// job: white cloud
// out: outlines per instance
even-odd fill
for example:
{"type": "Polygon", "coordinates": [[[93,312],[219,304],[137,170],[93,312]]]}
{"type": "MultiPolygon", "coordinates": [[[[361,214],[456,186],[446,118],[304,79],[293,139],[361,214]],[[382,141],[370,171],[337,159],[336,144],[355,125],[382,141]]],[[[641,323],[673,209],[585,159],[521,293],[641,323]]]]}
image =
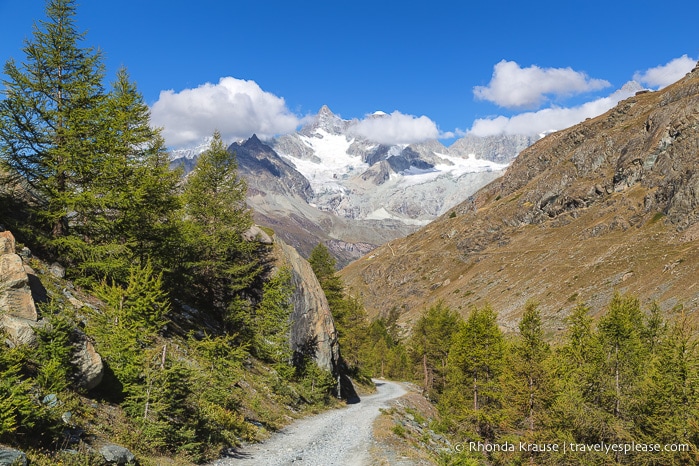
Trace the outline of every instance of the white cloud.
{"type": "Polygon", "coordinates": [[[379,111],[369,116],[352,126],[351,132],[359,136],[384,144],[407,144],[419,142],[430,139],[454,137],[451,133],[441,133],[434,122],[426,116],[418,117],[404,114],[398,111],[388,114],[379,111]]]}
{"type": "Polygon", "coordinates": [[[500,116],[493,118],[475,120],[469,133],[479,136],[489,136],[501,134],[526,134],[533,135],[551,131],[556,131],[569,127],[586,119],[600,115],[615,106],[618,102],[635,94],[640,89],[637,83],[631,82],[607,97],[597,99],[575,107],[567,108],[556,107],[544,109],[534,112],[526,112],[510,117],[500,116]]]}
{"type": "Polygon", "coordinates": [[[477,99],[490,101],[500,106],[508,108],[536,108],[546,102],[549,95],[565,97],[589,91],[599,90],[610,86],[609,81],[598,79],[591,79],[584,73],[575,71],[571,68],[541,68],[534,65],[527,68],[523,68],[513,61],[502,60],[494,66],[493,75],[488,86],[474,86],[474,94],[477,99]]]}
{"type": "Polygon", "coordinates": [[[671,84],[679,80],[687,73],[693,69],[698,60],[688,57],[686,54],[681,57],[672,60],[666,64],[655,67],[642,72],[636,72],[633,79],[651,87],[661,88],[671,84]]]}
{"type": "Polygon", "coordinates": [[[151,121],[155,126],[164,127],[163,134],[169,147],[180,147],[200,142],[203,138],[211,135],[217,128],[225,140],[246,138],[255,133],[262,138],[295,131],[301,120],[287,109],[284,99],[261,89],[258,84],[250,80],[242,80],[231,77],[222,77],[217,84],[206,83],[193,89],[187,89],[177,92],[171,90],[161,91],[158,101],[151,107],[151,121]]]}

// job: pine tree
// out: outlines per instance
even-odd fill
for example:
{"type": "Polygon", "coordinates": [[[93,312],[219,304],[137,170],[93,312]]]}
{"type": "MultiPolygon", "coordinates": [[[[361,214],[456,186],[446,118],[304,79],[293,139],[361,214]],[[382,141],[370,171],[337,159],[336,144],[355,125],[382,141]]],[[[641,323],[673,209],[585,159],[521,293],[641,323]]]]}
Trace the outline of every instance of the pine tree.
{"type": "Polygon", "coordinates": [[[200,305],[215,311],[229,324],[232,316],[227,314],[227,308],[231,303],[240,307],[240,293],[252,284],[261,272],[260,266],[261,246],[255,242],[245,241],[242,234],[252,226],[251,212],[246,205],[246,182],[238,176],[235,155],[226,149],[219,132],[215,132],[209,149],[200,155],[195,168],[188,178],[184,189],[185,235],[189,256],[183,258],[182,271],[183,278],[188,281],[189,297],[200,305]]]}
{"type": "Polygon", "coordinates": [[[49,0],[46,7],[47,21],[42,21],[35,27],[33,40],[27,41],[24,48],[26,58],[19,67],[14,60],[8,60],[4,69],[7,79],[3,80],[3,99],[0,103],[0,157],[10,177],[6,182],[24,184],[34,196],[36,208],[43,226],[52,238],[60,238],[70,233],[69,217],[79,205],[81,194],[100,170],[101,156],[97,142],[102,133],[101,122],[102,105],[105,97],[102,85],[103,67],[100,54],[89,48],[83,48],[80,44],[84,37],[75,27],[75,2],[71,0],[49,0]]]}

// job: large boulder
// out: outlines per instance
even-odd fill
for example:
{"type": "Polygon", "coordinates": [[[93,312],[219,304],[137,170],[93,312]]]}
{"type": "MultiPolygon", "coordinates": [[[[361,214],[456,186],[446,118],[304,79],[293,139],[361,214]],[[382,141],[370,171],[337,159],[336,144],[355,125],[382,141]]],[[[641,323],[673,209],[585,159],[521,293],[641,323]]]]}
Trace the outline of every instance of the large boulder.
{"type": "Polygon", "coordinates": [[[319,367],[334,373],[339,369],[339,349],[338,336],[326,297],[309,263],[292,247],[275,237],[275,244],[279,266],[290,268],[294,289],[293,300],[294,308],[291,318],[292,323],[291,334],[291,345],[293,350],[298,353],[309,354],[313,357],[319,367]]]}
{"type": "Polygon", "coordinates": [[[106,444],[98,450],[108,464],[126,465],[135,462],[135,455],[124,447],[114,444],[106,444]]]}
{"type": "Polygon", "coordinates": [[[32,320],[5,314],[6,315],[0,315],[0,329],[4,330],[10,346],[27,345],[32,345],[36,343],[36,336],[34,328],[43,326],[45,322],[32,320]]]}
{"type": "Polygon", "coordinates": [[[9,339],[11,344],[32,344],[35,340],[34,327],[38,325],[38,316],[30,285],[30,281],[21,257],[15,253],[15,240],[10,231],[1,231],[0,236],[0,329],[4,329],[9,339]]]}
{"type": "Polygon", "coordinates": [[[11,232],[7,231],[0,231],[0,255],[10,254],[14,254],[16,245],[15,244],[15,240],[11,232]]]}
{"type": "Polygon", "coordinates": [[[96,352],[92,343],[88,340],[86,335],[80,333],[81,338],[75,343],[76,349],[72,362],[77,370],[80,385],[89,390],[98,386],[102,381],[104,373],[104,365],[101,356],[96,352]]]}
{"type": "Polygon", "coordinates": [[[27,458],[25,453],[21,451],[13,449],[5,448],[0,447],[0,466],[28,466],[27,458]]]}
{"type": "Polygon", "coordinates": [[[29,284],[28,276],[19,255],[13,253],[0,256],[0,313],[1,313],[34,321],[38,318],[36,309],[29,284]]]}

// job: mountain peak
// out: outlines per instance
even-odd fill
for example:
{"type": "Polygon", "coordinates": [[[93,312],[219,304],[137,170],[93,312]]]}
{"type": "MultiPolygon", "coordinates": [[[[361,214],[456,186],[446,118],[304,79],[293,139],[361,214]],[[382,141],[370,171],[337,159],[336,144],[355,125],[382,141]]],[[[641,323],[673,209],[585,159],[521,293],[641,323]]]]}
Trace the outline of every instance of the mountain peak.
{"type": "Polygon", "coordinates": [[[346,128],[349,122],[343,120],[332,112],[327,105],[323,105],[310,124],[304,127],[301,131],[301,133],[309,136],[317,132],[319,128],[331,134],[342,134],[346,128]]]}
{"type": "Polygon", "coordinates": [[[321,116],[335,117],[334,113],[333,113],[327,105],[323,105],[320,109],[318,113],[319,118],[321,116]]]}

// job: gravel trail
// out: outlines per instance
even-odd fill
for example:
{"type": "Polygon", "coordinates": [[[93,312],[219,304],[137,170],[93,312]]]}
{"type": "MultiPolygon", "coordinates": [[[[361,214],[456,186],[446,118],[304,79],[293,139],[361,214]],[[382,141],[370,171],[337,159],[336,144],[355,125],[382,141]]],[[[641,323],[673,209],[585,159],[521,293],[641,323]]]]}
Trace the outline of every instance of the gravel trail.
{"type": "Polygon", "coordinates": [[[331,465],[354,466],[362,466],[371,464],[368,451],[372,442],[372,423],[379,414],[379,409],[388,407],[390,401],[407,393],[401,385],[393,382],[375,380],[378,393],[363,397],[359,403],[349,405],[344,408],[330,411],[297,421],[276,433],[269,439],[263,443],[248,446],[238,451],[235,457],[219,459],[210,466],[258,465],[273,466],[291,465],[298,466],[327,466],[331,465]]]}

